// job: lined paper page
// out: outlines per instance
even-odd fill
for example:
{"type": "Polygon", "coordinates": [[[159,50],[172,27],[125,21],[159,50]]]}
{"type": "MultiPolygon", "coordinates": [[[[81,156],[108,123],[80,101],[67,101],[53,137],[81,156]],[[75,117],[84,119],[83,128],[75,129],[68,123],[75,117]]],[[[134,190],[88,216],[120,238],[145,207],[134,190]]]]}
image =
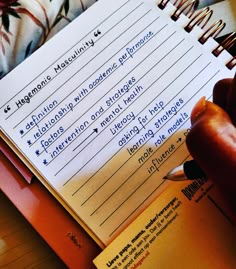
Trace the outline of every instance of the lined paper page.
{"type": "Polygon", "coordinates": [[[170,168],[181,163],[189,156],[184,143],[190,127],[189,116],[194,103],[203,95],[211,99],[212,87],[219,78],[234,75],[224,65],[208,52],[212,41],[205,48],[198,42],[196,36],[200,29],[188,34],[182,29],[186,22],[186,17],[174,23],[169,17],[174,8],[170,5],[163,11],[157,7],[155,1],[128,0],[110,1],[103,0],[97,3],[39,50],[0,82],[0,86],[3,96],[1,100],[1,123],[4,134],[10,139],[66,203],[96,234],[104,244],[108,243],[156,197],[167,185],[162,178],[170,168]]]}

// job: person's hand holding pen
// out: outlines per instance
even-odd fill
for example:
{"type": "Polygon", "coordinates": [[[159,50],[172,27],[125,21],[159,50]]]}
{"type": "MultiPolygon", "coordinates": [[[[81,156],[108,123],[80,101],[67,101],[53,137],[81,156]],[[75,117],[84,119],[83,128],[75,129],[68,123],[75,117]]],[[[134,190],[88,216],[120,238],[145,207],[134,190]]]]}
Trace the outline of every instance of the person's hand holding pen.
{"type": "Polygon", "coordinates": [[[204,98],[200,99],[192,110],[191,119],[192,128],[188,135],[186,140],[187,146],[193,158],[200,166],[205,173],[207,177],[212,179],[220,188],[236,209],[236,127],[236,77],[233,79],[225,79],[218,82],[215,86],[213,92],[213,103],[204,98]]]}

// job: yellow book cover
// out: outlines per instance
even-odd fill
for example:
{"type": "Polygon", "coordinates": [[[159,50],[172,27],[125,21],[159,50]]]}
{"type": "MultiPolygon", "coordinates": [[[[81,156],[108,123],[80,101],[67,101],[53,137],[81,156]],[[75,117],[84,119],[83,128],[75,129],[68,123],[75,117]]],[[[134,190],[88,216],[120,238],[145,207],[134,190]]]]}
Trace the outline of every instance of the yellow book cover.
{"type": "Polygon", "coordinates": [[[147,269],[200,269],[231,269],[236,268],[236,241],[235,218],[225,203],[217,189],[211,181],[207,181],[203,179],[185,182],[176,182],[165,192],[159,197],[120,235],[94,260],[95,265],[100,269],[134,269],[138,268],[147,269]]]}

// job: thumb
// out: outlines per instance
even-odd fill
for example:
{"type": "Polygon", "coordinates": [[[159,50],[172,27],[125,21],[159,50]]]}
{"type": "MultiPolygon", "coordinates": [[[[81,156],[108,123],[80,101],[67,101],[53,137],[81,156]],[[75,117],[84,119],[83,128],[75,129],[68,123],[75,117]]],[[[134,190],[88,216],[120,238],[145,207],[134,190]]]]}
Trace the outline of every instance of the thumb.
{"type": "Polygon", "coordinates": [[[228,114],[221,108],[217,105],[202,98],[195,106],[192,112],[191,117],[192,127],[187,137],[186,142],[188,148],[192,156],[204,171],[209,179],[210,178],[220,186],[220,187],[227,195],[236,207],[236,130],[228,114]]]}

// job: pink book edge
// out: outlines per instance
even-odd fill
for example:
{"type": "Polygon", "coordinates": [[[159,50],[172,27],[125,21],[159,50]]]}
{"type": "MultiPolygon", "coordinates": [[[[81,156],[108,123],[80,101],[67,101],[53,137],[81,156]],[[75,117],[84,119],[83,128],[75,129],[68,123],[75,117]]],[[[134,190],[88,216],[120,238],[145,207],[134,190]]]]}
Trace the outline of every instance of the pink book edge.
{"type": "Polygon", "coordinates": [[[28,183],[30,183],[32,182],[33,174],[23,163],[13,151],[8,147],[4,141],[0,138],[0,149],[3,153],[8,159],[16,168],[19,172],[24,178],[28,183]]]}

